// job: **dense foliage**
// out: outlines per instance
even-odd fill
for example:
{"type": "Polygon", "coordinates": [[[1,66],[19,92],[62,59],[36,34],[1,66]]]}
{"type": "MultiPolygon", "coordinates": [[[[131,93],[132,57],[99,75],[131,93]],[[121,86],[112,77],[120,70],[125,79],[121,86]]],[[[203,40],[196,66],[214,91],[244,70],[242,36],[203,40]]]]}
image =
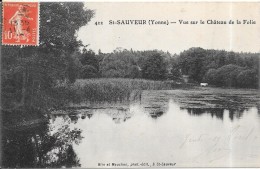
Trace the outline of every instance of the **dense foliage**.
{"type": "Polygon", "coordinates": [[[259,61],[260,53],[241,53],[229,52],[221,50],[205,50],[201,48],[192,48],[188,50],[183,52],[182,52],[178,58],[178,63],[181,69],[183,74],[189,75],[190,78],[196,82],[207,82],[212,85],[228,87],[236,87],[257,88],[259,79],[258,75],[259,67],[259,61]]]}
{"type": "Polygon", "coordinates": [[[97,54],[90,50],[85,50],[80,56],[83,67],[79,77],[84,78],[96,78],[100,77],[113,78],[141,78],[155,80],[164,80],[169,79],[169,73],[173,65],[173,57],[168,53],[163,52],[155,50],[149,51],[135,51],[118,48],[110,53],[103,54],[101,51],[97,54]],[[87,76],[86,75],[84,67],[87,67],[88,71],[87,76]]]}
{"type": "Polygon", "coordinates": [[[44,119],[43,115],[50,111],[50,109],[61,107],[70,100],[71,93],[63,86],[58,83],[70,83],[76,80],[80,62],[78,57],[79,49],[82,45],[76,38],[76,34],[79,28],[87,24],[94,15],[93,11],[85,8],[83,3],[68,3],[56,2],[46,3],[40,3],[41,16],[40,19],[40,41],[38,47],[26,46],[2,46],[1,51],[1,110],[4,126],[2,141],[3,145],[3,167],[61,167],[65,161],[68,165],[68,167],[79,166],[79,163],[72,148],[70,141],[79,136],[80,132],[76,131],[71,132],[66,130],[62,131],[56,135],[50,137],[44,134],[40,134],[35,131],[35,125],[44,123],[44,119]],[[55,151],[57,157],[55,161],[52,149],[61,151],[55,151]],[[30,135],[28,136],[15,131],[26,130],[25,134],[30,135]],[[20,127],[16,128],[17,123],[20,127]]]}
{"type": "Polygon", "coordinates": [[[221,67],[217,69],[209,69],[206,74],[204,80],[205,81],[209,82],[211,84],[218,86],[238,87],[252,88],[256,88],[258,84],[258,74],[256,71],[256,70],[244,67],[237,66],[237,65],[230,64],[221,67]]]}
{"type": "Polygon", "coordinates": [[[40,10],[41,15],[40,34],[40,43],[39,47],[29,47],[25,46],[21,47],[15,46],[2,46],[2,54],[1,81],[2,89],[1,96],[2,100],[1,105],[4,110],[9,111],[16,109],[26,109],[30,107],[33,107],[37,109],[46,109],[58,105],[58,102],[64,102],[64,100],[60,100],[62,91],[56,87],[57,82],[67,80],[72,82],[75,81],[78,66],[75,64],[80,63],[74,57],[81,44],[76,38],[76,32],[79,28],[88,23],[93,15],[93,11],[84,8],[84,3],[42,3],[40,10]]]}
{"type": "Polygon", "coordinates": [[[258,88],[258,82],[259,58],[259,53],[241,53],[229,52],[222,50],[207,50],[200,48],[191,48],[188,50],[182,52],[178,55],[172,55],[169,53],[156,50],[150,51],[135,51],[118,48],[112,52],[105,54],[100,52],[97,54],[90,50],[82,54],[87,61],[81,61],[83,66],[80,78],[97,78],[101,77],[114,78],[139,78],[155,80],[167,80],[182,81],[182,76],[185,75],[189,77],[189,81],[195,83],[207,82],[212,85],[227,87],[235,87],[258,88]]]}

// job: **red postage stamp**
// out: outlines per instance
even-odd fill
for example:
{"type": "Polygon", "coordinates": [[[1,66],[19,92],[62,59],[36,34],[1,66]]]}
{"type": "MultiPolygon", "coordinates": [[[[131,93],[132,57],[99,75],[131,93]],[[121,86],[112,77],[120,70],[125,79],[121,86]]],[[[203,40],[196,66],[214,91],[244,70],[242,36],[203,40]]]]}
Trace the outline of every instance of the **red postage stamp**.
{"type": "Polygon", "coordinates": [[[3,19],[2,40],[2,44],[7,45],[32,45],[37,46],[39,42],[39,3],[37,2],[3,2],[3,19]]]}

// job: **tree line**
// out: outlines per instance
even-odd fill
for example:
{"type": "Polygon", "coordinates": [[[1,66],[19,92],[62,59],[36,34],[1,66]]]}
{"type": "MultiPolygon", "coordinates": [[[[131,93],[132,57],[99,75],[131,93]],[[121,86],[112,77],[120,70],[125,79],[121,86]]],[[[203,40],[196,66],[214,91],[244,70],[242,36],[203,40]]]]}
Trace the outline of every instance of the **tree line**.
{"type": "Polygon", "coordinates": [[[139,78],[155,80],[169,80],[182,81],[182,76],[185,75],[189,77],[189,81],[193,83],[198,83],[205,82],[215,86],[232,87],[258,88],[259,53],[243,53],[221,50],[208,50],[201,48],[191,48],[182,52],[179,54],[171,54],[167,52],[156,50],[136,51],[119,48],[110,53],[103,53],[99,50],[97,54],[91,50],[84,48],[82,52],[77,54],[76,58],[78,70],[76,70],[74,78],[80,78],[84,79],[91,78],[99,78],[103,77],[108,78],[139,78]]]}

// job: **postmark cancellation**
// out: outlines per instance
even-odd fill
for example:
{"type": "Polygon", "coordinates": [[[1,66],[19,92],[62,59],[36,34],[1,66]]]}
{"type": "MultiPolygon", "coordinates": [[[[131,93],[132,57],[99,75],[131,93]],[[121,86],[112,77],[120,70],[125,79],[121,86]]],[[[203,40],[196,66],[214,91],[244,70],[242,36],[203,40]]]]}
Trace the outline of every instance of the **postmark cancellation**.
{"type": "Polygon", "coordinates": [[[2,17],[3,15],[2,40],[2,44],[5,45],[19,45],[38,46],[39,42],[39,3],[37,2],[4,2],[2,3],[3,7],[3,12],[2,17]]]}

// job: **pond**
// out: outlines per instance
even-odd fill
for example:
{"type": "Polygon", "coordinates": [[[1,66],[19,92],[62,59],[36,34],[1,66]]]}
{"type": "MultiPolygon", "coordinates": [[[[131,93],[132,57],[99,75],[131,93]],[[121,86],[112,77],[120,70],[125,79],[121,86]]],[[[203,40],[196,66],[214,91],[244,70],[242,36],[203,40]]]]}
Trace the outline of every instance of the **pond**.
{"type": "Polygon", "coordinates": [[[34,166],[43,167],[67,167],[78,166],[86,168],[103,167],[207,167],[260,167],[260,124],[259,101],[251,98],[252,95],[256,94],[256,99],[260,97],[253,91],[244,93],[239,91],[240,95],[237,93],[220,94],[206,91],[179,91],[147,91],[143,93],[142,101],[120,106],[120,103],[115,106],[89,109],[79,109],[76,114],[60,115],[56,114],[50,116],[49,124],[32,134],[12,134],[6,143],[13,152],[17,154],[15,160],[11,152],[4,154],[6,165],[11,159],[13,163],[9,166],[22,167],[34,166]],[[32,151],[31,155],[25,155],[22,151],[32,151]],[[225,102],[219,103],[220,98],[228,98],[225,102]],[[230,100],[233,105],[227,105],[230,100]],[[213,95],[215,99],[214,104],[212,101],[213,95]],[[246,99],[251,99],[251,102],[247,102],[246,99]],[[234,100],[240,103],[236,105],[234,100]],[[23,145],[20,149],[18,144],[23,145]]]}

